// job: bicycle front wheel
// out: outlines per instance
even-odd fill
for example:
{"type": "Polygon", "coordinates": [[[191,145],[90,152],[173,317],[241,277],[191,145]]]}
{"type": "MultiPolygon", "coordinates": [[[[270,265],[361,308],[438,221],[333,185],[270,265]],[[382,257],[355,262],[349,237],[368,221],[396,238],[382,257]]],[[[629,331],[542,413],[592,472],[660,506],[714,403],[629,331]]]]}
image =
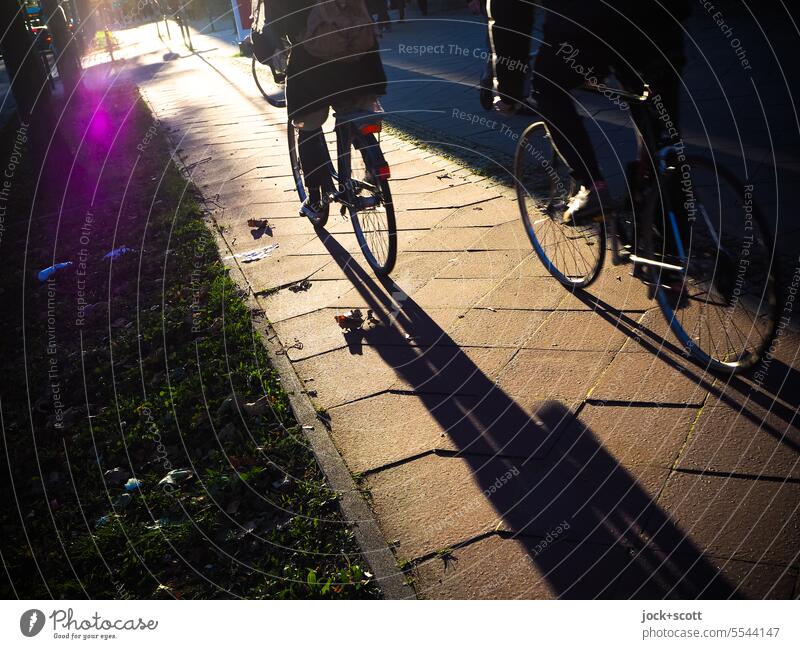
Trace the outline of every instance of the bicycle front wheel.
{"type": "Polygon", "coordinates": [[[259,63],[254,54],[251,63],[251,70],[253,78],[258,89],[264,98],[272,105],[281,109],[286,106],[285,92],[283,86],[276,83],[272,71],[269,66],[259,63]]]}
{"type": "Polygon", "coordinates": [[[384,158],[378,150],[368,150],[374,147],[380,147],[376,140],[369,143],[361,143],[360,148],[352,145],[350,180],[352,187],[353,202],[350,208],[351,219],[359,245],[368,263],[377,275],[385,277],[393,270],[396,261],[397,249],[397,231],[394,206],[388,180],[388,167],[384,170],[375,167],[374,160],[384,158]]]}
{"type": "Polygon", "coordinates": [[[553,143],[547,127],[542,121],[529,126],[520,138],[515,155],[514,171],[519,207],[523,223],[536,254],[550,273],[567,288],[585,288],[595,280],[603,265],[606,249],[605,225],[602,217],[580,225],[565,225],[562,221],[562,216],[574,188],[569,166],[553,143]]]}
{"type": "Polygon", "coordinates": [[[709,369],[729,374],[748,369],[757,364],[774,339],[778,318],[778,284],[773,240],[751,192],[741,184],[733,173],[704,157],[687,157],[686,173],[682,173],[680,193],[685,223],[679,227],[684,270],[680,294],[660,286],[656,293],[658,303],[673,332],[688,351],[709,369]]]}

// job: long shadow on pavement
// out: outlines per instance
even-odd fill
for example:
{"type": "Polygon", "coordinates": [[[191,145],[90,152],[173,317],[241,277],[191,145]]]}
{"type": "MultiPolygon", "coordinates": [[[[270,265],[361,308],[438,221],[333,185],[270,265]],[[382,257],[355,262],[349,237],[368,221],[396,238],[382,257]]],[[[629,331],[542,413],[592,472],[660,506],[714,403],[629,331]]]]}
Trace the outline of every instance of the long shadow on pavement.
{"type": "Polygon", "coordinates": [[[616,328],[632,338],[637,338],[642,349],[672,367],[680,369],[681,373],[719,402],[733,408],[744,418],[796,453],[800,453],[800,439],[794,426],[800,404],[800,371],[776,358],[771,361],[766,379],[757,387],[750,381],[737,376],[717,378],[697,362],[693,362],[694,372],[686,365],[683,350],[657,333],[638,323],[624,313],[593,295],[577,289],[573,295],[616,328]],[[782,420],[787,425],[783,430],[767,422],[765,417],[747,404],[752,404],[782,420]],[[789,403],[790,408],[777,400],[782,399],[789,403]]]}
{"type": "MultiPolygon", "coordinates": [[[[607,451],[596,435],[560,403],[547,402],[535,404],[533,416],[524,410],[477,367],[473,360],[410,297],[396,305],[390,295],[396,288],[389,280],[381,286],[326,231],[319,231],[323,243],[369,307],[389,323],[379,328],[379,343],[373,346],[383,360],[408,384],[458,449],[454,455],[466,461],[481,494],[470,501],[470,490],[464,486],[464,507],[450,510],[440,523],[446,527],[457,518],[474,516],[487,499],[501,518],[501,535],[521,539],[529,549],[528,556],[558,596],[576,598],[734,597],[735,589],[657,504],[636,478],[607,451]],[[542,552],[534,550],[536,542],[552,533],[565,520],[570,527],[565,536],[542,552]],[[434,347],[422,348],[409,345],[405,335],[439,341],[434,347]]],[[[435,531],[419,530],[420,535],[435,531]]]]}

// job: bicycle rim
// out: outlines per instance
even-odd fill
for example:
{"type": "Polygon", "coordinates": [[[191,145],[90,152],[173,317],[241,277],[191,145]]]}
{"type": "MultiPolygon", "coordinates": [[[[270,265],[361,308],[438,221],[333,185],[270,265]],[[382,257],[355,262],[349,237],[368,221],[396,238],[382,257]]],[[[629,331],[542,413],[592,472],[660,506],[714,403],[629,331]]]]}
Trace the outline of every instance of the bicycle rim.
{"type": "Polygon", "coordinates": [[[253,77],[256,85],[262,95],[265,99],[269,100],[269,96],[264,87],[264,86],[259,78],[259,73],[262,72],[271,74],[266,67],[259,63],[253,54],[251,68],[253,77]]]}
{"type": "Polygon", "coordinates": [[[690,180],[681,184],[682,198],[687,210],[685,214],[688,223],[684,245],[685,271],[679,295],[660,286],[655,293],[658,303],[673,332],[685,348],[699,361],[710,369],[720,372],[731,373],[748,369],[757,364],[773,341],[778,321],[778,284],[775,267],[774,244],[758,207],[734,174],[705,158],[689,157],[690,180]]]}
{"type": "Polygon", "coordinates": [[[605,226],[602,218],[579,225],[563,225],[562,215],[573,189],[573,184],[569,167],[553,144],[548,129],[542,121],[528,127],[519,141],[516,152],[514,170],[520,214],[528,236],[537,255],[549,272],[567,288],[586,288],[597,278],[604,262],[606,245],[605,226]]]}
{"type": "Polygon", "coordinates": [[[353,226],[359,245],[368,263],[377,275],[386,276],[394,269],[397,251],[397,238],[395,212],[388,180],[384,179],[373,182],[369,182],[368,164],[365,158],[359,150],[353,147],[351,157],[351,181],[354,191],[354,205],[350,208],[353,226]]]}

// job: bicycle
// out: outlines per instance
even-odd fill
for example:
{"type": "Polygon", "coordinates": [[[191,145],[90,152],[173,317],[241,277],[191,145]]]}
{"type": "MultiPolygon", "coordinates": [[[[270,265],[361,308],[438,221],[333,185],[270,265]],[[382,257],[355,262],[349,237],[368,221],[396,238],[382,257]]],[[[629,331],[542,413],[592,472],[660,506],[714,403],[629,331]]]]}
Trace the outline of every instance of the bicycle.
{"type": "Polygon", "coordinates": [[[609,248],[613,265],[633,264],[632,275],[647,285],[649,298],[654,299],[685,351],[709,369],[730,374],[754,367],[774,340],[778,319],[778,285],[773,240],[750,190],[712,158],[689,155],[662,136],[658,114],[646,86],[642,95],[600,84],[582,88],[627,103],[643,112],[637,132],[640,158],[627,166],[627,196],[600,216],[581,224],[563,224],[562,214],[575,189],[570,168],[555,146],[545,122],[532,123],[522,134],[516,150],[514,168],[517,196],[523,223],[536,254],[552,276],[569,289],[586,289],[597,279],[609,248]],[[535,198],[544,190],[545,198],[535,198]]]}
{"type": "MultiPolygon", "coordinates": [[[[324,228],[329,217],[330,205],[337,202],[341,205],[340,212],[343,217],[349,213],[359,246],[368,263],[378,276],[387,277],[395,266],[397,250],[397,231],[394,207],[389,182],[391,171],[382,153],[378,137],[382,131],[381,113],[358,111],[341,115],[335,114],[335,134],[337,145],[338,170],[329,161],[328,166],[329,176],[332,180],[331,186],[323,192],[324,210],[319,218],[309,218],[315,228],[324,228]]],[[[301,202],[306,199],[306,190],[299,158],[298,131],[290,119],[287,128],[290,159],[296,189],[301,202]]]]}
{"type": "Polygon", "coordinates": [[[282,42],[282,49],[278,50],[267,61],[260,61],[251,45],[251,72],[256,85],[261,94],[271,105],[281,108],[286,106],[285,92],[286,70],[290,48],[289,42],[282,42]]]}

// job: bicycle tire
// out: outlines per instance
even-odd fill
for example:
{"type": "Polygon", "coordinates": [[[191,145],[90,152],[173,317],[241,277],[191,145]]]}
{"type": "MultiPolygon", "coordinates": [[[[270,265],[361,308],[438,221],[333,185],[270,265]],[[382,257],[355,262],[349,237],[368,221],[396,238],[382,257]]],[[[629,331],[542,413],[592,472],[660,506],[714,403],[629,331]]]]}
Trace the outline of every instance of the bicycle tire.
{"type": "MultiPolygon", "coordinates": [[[[669,326],[685,349],[699,362],[710,370],[725,374],[732,374],[750,369],[758,363],[774,340],[779,318],[778,294],[780,285],[774,254],[774,243],[759,207],[750,197],[752,220],[753,242],[746,247],[742,239],[735,287],[720,286],[729,281],[731,260],[727,246],[722,246],[722,236],[731,238],[737,234],[729,227],[727,233],[723,232],[723,224],[718,229],[716,251],[710,251],[715,256],[711,278],[693,277],[699,274],[698,268],[710,253],[703,241],[703,234],[692,226],[686,276],[680,291],[685,294],[683,304],[675,305],[675,296],[659,285],[655,297],[669,326]],[[759,311],[748,331],[742,331],[734,322],[734,309],[754,300],[742,292],[747,273],[755,274],[763,263],[767,264],[764,276],[755,278],[756,285],[765,283],[758,299],[759,311]],[[710,329],[712,324],[717,331],[733,326],[740,341],[747,344],[754,329],[759,336],[751,349],[744,348],[740,354],[720,353],[710,329]],[[709,311],[714,309],[720,324],[710,322],[705,344],[701,333],[687,329],[687,318],[682,318],[680,313],[690,310],[707,313],[706,320],[712,320],[709,311]],[[688,295],[687,285],[691,282],[698,284],[708,294],[704,302],[688,295]],[[724,301],[730,325],[716,311],[720,300],[724,301]],[[764,250],[751,253],[751,248],[759,238],[764,250]],[[762,321],[763,330],[756,326],[755,321],[762,321]],[[692,259],[698,260],[693,268],[692,259]],[[698,245],[691,249],[696,240],[698,245]]],[[[717,185],[711,185],[711,196],[718,195],[720,219],[724,208],[722,190],[728,189],[741,207],[748,204],[748,195],[744,186],[734,173],[707,158],[700,156],[688,156],[686,161],[692,174],[692,197],[699,216],[695,222],[708,229],[710,237],[714,238],[714,209],[709,216],[707,206],[696,198],[702,186],[695,181],[698,170],[709,172],[717,185]]]]}
{"type": "Polygon", "coordinates": [[[271,94],[267,91],[265,86],[259,78],[259,72],[262,71],[266,74],[269,74],[270,78],[274,79],[272,71],[269,67],[258,62],[254,55],[251,59],[251,70],[256,86],[265,100],[271,105],[277,108],[286,108],[286,102],[285,97],[280,94],[282,86],[275,86],[278,92],[271,94]]]}
{"type": "MultiPolygon", "coordinates": [[[[394,205],[388,179],[381,179],[377,181],[378,192],[372,192],[372,199],[378,198],[378,204],[373,208],[359,209],[356,199],[350,207],[350,215],[355,234],[363,255],[374,272],[381,277],[387,277],[395,267],[397,252],[397,231],[394,205]]],[[[363,171],[372,170],[370,160],[351,143],[351,160],[363,160],[363,171]]],[[[351,164],[351,177],[358,174],[359,164],[351,164]],[[352,166],[356,166],[356,173],[353,174],[352,166]]],[[[381,146],[376,142],[375,146],[381,146]]],[[[381,153],[378,157],[383,158],[381,153]]]]}
{"type": "Polygon", "coordinates": [[[262,95],[265,99],[269,100],[269,96],[262,85],[258,75],[258,66],[262,65],[256,59],[254,54],[251,59],[251,70],[253,78],[258,89],[262,95]]]}
{"type": "Polygon", "coordinates": [[[569,173],[569,167],[553,143],[548,129],[544,122],[535,122],[526,129],[518,142],[514,163],[514,175],[520,214],[527,234],[538,257],[550,274],[566,287],[571,289],[586,288],[596,280],[603,266],[606,253],[606,231],[604,219],[598,219],[584,225],[564,225],[561,220],[564,207],[574,188],[574,184],[569,173]],[[570,247],[582,259],[578,262],[573,255],[572,264],[560,246],[570,247]],[[547,192],[547,199],[537,198],[540,188],[547,192]],[[529,154],[537,162],[529,169],[529,154]],[[584,256],[584,248],[589,249],[588,256],[584,256]]]}

